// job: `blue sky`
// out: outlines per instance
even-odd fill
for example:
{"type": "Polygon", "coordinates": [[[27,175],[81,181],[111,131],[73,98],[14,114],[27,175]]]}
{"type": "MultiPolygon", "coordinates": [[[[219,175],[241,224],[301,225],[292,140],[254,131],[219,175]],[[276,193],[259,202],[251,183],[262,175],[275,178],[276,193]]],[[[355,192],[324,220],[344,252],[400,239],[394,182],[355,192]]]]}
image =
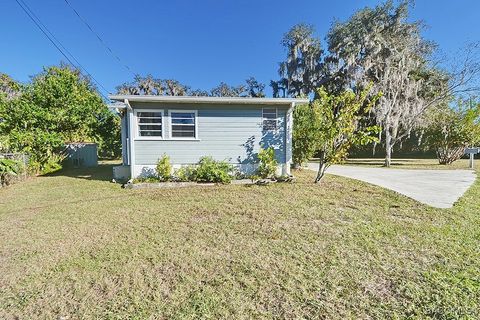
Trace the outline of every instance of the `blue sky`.
{"type": "MultiPolygon", "coordinates": [[[[324,1],[314,0],[212,0],[154,1],[138,0],[134,1],[120,0],[112,1],[68,0],[103,38],[117,55],[136,73],[153,75],[160,78],[174,78],[195,88],[209,89],[222,81],[235,85],[242,83],[248,76],[254,76],[260,81],[268,84],[271,79],[276,79],[278,62],[286,56],[280,44],[281,36],[293,25],[300,22],[313,24],[322,40],[334,19],[346,20],[355,10],[368,6],[373,6],[379,1],[363,0],[324,1]]],[[[119,83],[132,80],[132,75],[108,53],[98,40],[81,22],[63,0],[24,0],[49,29],[78,60],[102,85],[112,92],[119,83]]],[[[27,17],[14,0],[0,0],[2,43],[0,47],[0,71],[8,74],[20,81],[28,81],[30,76],[39,72],[43,66],[57,64],[64,59],[61,55],[27,17]]],[[[428,26],[425,37],[438,43],[444,53],[452,55],[468,42],[480,40],[480,29],[477,24],[480,13],[480,1],[476,0],[417,0],[412,12],[412,19],[422,19],[428,26]]]]}

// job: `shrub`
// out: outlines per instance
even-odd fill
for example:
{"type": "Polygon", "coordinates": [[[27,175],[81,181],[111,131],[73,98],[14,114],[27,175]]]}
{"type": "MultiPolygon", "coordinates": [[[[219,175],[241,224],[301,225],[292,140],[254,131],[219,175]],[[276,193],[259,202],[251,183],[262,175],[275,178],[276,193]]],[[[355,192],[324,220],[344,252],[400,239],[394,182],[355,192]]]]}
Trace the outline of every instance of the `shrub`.
{"type": "Polygon", "coordinates": [[[174,172],[174,176],[173,179],[177,181],[183,182],[190,181],[196,181],[196,167],[192,165],[188,165],[190,166],[184,166],[178,169],[174,172]]]}
{"type": "Polygon", "coordinates": [[[202,157],[199,162],[198,167],[197,165],[195,175],[196,181],[201,182],[230,183],[232,179],[234,167],[225,161],[219,161],[215,160],[211,157],[202,157]]]}
{"type": "Polygon", "coordinates": [[[11,179],[19,174],[21,170],[21,166],[19,162],[11,159],[0,159],[0,186],[9,185],[11,181],[11,179]]]}
{"type": "Polygon", "coordinates": [[[172,167],[170,162],[170,158],[166,155],[164,154],[158,161],[156,165],[156,172],[158,177],[160,181],[167,181],[171,179],[172,167]]]}
{"type": "Polygon", "coordinates": [[[263,178],[271,178],[275,176],[278,162],[275,158],[275,153],[274,148],[270,147],[266,149],[260,149],[259,154],[258,152],[259,166],[257,172],[258,170],[258,175],[263,178]]]}
{"type": "Polygon", "coordinates": [[[435,150],[440,164],[448,165],[461,158],[464,154],[465,147],[474,146],[480,142],[480,104],[469,101],[464,101],[459,99],[455,104],[450,105],[444,104],[430,109],[426,115],[425,142],[427,147],[435,150]]]}

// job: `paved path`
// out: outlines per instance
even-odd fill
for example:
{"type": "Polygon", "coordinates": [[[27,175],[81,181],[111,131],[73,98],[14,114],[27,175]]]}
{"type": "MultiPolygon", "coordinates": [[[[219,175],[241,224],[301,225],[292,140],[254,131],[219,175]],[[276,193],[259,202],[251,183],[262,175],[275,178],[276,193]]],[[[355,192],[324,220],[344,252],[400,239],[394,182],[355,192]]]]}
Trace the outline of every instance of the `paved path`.
{"type": "MultiPolygon", "coordinates": [[[[383,187],[397,192],[430,206],[440,208],[450,208],[467,190],[472,185],[475,180],[476,176],[474,172],[470,170],[429,170],[407,169],[369,168],[355,166],[337,166],[339,165],[328,168],[327,173],[351,178],[363,181],[383,187]]],[[[314,170],[318,170],[318,163],[309,163],[308,168],[314,170]]]]}

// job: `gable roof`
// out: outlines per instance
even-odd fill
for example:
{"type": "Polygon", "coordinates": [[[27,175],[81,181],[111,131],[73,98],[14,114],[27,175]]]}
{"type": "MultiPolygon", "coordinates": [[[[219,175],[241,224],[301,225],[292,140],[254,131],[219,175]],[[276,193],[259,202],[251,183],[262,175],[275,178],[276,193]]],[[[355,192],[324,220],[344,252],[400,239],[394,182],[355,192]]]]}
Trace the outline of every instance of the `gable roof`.
{"type": "Polygon", "coordinates": [[[291,105],[308,103],[310,99],[290,98],[262,98],[240,97],[208,97],[186,96],[165,96],[143,95],[108,95],[111,100],[123,102],[126,100],[130,102],[161,102],[168,103],[203,104],[219,104],[223,105],[228,104],[237,104],[260,105],[280,105],[289,106],[291,105]]]}

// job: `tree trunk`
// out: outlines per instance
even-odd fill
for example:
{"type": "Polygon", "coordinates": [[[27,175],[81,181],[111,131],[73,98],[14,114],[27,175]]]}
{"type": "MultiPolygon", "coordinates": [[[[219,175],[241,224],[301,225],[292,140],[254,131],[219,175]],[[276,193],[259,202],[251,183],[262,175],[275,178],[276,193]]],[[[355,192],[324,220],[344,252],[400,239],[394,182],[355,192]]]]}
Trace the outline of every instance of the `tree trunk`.
{"type": "Polygon", "coordinates": [[[391,134],[389,130],[386,130],[385,135],[385,143],[386,155],[384,165],[386,167],[390,167],[391,163],[392,146],[391,135],[391,134]]]}
{"type": "Polygon", "coordinates": [[[317,175],[315,181],[315,183],[319,183],[320,181],[324,176],[325,172],[327,168],[327,165],[325,161],[325,151],[321,151],[319,155],[319,167],[317,175]]]}

